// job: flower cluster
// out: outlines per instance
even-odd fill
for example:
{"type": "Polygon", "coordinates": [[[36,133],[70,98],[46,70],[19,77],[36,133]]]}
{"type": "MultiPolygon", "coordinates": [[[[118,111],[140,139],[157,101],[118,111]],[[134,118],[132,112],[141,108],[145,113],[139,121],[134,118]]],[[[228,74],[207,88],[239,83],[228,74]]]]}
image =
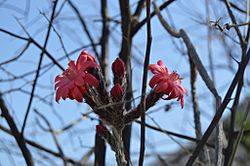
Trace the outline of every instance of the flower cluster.
{"type": "MultiPolygon", "coordinates": [[[[107,88],[100,69],[100,66],[93,55],[85,51],[82,51],[77,59],[76,63],[72,60],[69,61],[67,69],[62,74],[58,75],[55,79],[56,101],[58,102],[62,97],[63,101],[67,98],[81,102],[85,99],[87,104],[89,104],[96,113],[104,120],[110,124],[117,127],[119,122],[123,124],[119,127],[122,127],[140,116],[139,106],[129,112],[124,107],[127,81],[126,80],[126,67],[124,62],[120,58],[116,58],[112,65],[112,70],[114,77],[113,81],[114,85],[108,94],[107,88]]],[[[149,70],[155,75],[150,79],[149,85],[152,89],[146,100],[146,108],[148,109],[156,103],[161,98],[165,100],[170,100],[176,98],[181,103],[181,107],[184,108],[184,94],[187,95],[187,91],[181,84],[182,80],[176,71],[170,72],[164,64],[162,60],[158,60],[157,64],[149,64],[149,70]]]]}

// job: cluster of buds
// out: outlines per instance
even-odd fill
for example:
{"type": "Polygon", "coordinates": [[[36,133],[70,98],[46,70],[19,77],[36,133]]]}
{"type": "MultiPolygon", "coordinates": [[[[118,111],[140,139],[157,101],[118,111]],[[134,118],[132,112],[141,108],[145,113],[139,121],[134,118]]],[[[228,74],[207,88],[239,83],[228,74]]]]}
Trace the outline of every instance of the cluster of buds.
{"type": "MultiPolygon", "coordinates": [[[[126,110],[125,105],[126,101],[125,100],[127,83],[126,76],[126,67],[122,59],[118,58],[112,63],[112,70],[114,78],[113,81],[113,86],[110,91],[107,90],[106,83],[103,77],[100,66],[93,55],[85,51],[82,51],[77,59],[76,63],[72,60],[69,61],[67,69],[55,78],[56,99],[57,103],[61,98],[65,100],[67,98],[81,102],[85,99],[86,102],[100,118],[108,128],[97,125],[97,133],[103,137],[111,146],[112,149],[116,152],[117,162],[121,165],[127,164],[124,156],[121,137],[123,128],[128,124],[141,116],[141,106],[140,104],[135,108],[131,110],[126,110]]],[[[184,94],[188,92],[181,84],[181,80],[182,80],[176,72],[170,72],[160,59],[156,64],[149,65],[149,69],[154,75],[150,81],[149,84],[152,89],[146,98],[146,110],[153,106],[161,98],[165,100],[169,100],[176,98],[181,104],[182,109],[184,105],[184,94]]]]}

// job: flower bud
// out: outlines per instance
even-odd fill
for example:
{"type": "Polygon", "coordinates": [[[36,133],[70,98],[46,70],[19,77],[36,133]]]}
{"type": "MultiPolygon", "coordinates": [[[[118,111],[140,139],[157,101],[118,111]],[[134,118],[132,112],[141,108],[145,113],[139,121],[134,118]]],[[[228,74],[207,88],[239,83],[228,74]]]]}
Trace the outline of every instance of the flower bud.
{"type": "Polygon", "coordinates": [[[112,64],[112,70],[115,77],[120,77],[125,75],[125,73],[126,69],[125,64],[122,60],[123,59],[117,58],[116,59],[112,64]]]}
{"type": "Polygon", "coordinates": [[[110,92],[112,97],[115,98],[120,98],[124,93],[124,91],[121,85],[117,83],[111,90],[110,92]]]}
{"type": "Polygon", "coordinates": [[[96,131],[98,134],[103,135],[108,131],[106,127],[102,125],[96,125],[96,131]]]}

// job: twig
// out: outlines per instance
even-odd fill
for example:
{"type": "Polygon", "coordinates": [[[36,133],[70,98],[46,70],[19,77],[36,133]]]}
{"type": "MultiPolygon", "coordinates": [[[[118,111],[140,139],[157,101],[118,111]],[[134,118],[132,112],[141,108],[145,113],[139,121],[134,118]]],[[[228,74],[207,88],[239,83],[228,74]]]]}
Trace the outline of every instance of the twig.
{"type": "MultiPolygon", "coordinates": [[[[104,79],[106,83],[109,83],[108,71],[108,62],[109,58],[108,53],[108,48],[109,30],[108,13],[107,4],[107,0],[101,0],[101,6],[102,24],[102,35],[100,40],[101,48],[101,55],[100,59],[101,59],[100,63],[103,74],[104,79]]],[[[105,165],[105,163],[106,147],[105,142],[96,132],[95,137],[95,164],[96,166],[100,166],[105,165]]],[[[99,121],[99,124],[102,125],[102,123],[103,122],[99,121]]]]}
{"type": "Polygon", "coordinates": [[[51,133],[56,146],[59,152],[62,157],[61,157],[63,161],[64,165],[65,166],[67,166],[67,162],[65,161],[63,155],[64,157],[64,155],[61,145],[60,145],[58,140],[56,136],[56,134],[52,128],[51,124],[49,122],[45,116],[43,115],[35,108],[34,111],[38,116],[42,118],[47,125],[50,131],[50,133],[51,133]]]}
{"type": "MultiPolygon", "coordinates": [[[[119,0],[120,11],[121,19],[122,42],[121,50],[120,51],[119,56],[124,62],[126,66],[126,78],[127,82],[126,95],[126,101],[132,101],[125,104],[125,108],[127,111],[131,109],[132,105],[133,94],[132,89],[133,85],[132,84],[132,76],[131,59],[132,61],[131,52],[132,41],[131,32],[131,24],[132,24],[130,8],[129,0],[119,0]]],[[[130,150],[131,130],[131,124],[129,124],[123,129],[122,136],[124,147],[126,159],[128,161],[130,161],[130,150]]],[[[127,166],[129,166],[129,162],[127,162],[127,166]]]]}
{"type": "Polygon", "coordinates": [[[203,136],[201,140],[193,152],[192,156],[189,159],[186,165],[189,166],[191,166],[195,160],[197,156],[198,156],[200,151],[203,147],[211,134],[213,130],[217,125],[227,105],[231,99],[231,96],[239,80],[240,76],[240,75],[244,74],[245,69],[249,61],[250,57],[250,50],[248,50],[247,55],[243,58],[236,74],[235,75],[233,80],[230,86],[222,103],[217,110],[215,115],[213,119],[203,136]]]}
{"type": "MultiPolygon", "coordinates": [[[[227,10],[233,24],[237,25],[236,19],[231,9],[230,5],[229,0],[224,0],[224,2],[226,6],[227,10]]],[[[234,26],[234,28],[237,34],[240,41],[240,44],[243,50],[246,49],[243,47],[246,47],[244,39],[242,36],[238,26],[234,26]]]]}
{"type": "Polygon", "coordinates": [[[143,166],[144,157],[145,149],[145,121],[146,103],[146,97],[147,79],[148,67],[149,63],[151,46],[152,41],[151,28],[150,9],[150,0],[146,0],[146,8],[147,26],[147,40],[145,57],[144,64],[143,78],[142,87],[141,104],[141,136],[140,147],[139,166],[143,166]]]}
{"type": "Polygon", "coordinates": [[[45,52],[44,50],[45,50],[47,45],[50,34],[51,29],[54,18],[54,16],[57,4],[58,1],[56,0],[54,3],[51,16],[50,21],[48,27],[47,33],[46,35],[44,44],[41,52],[39,61],[38,63],[36,75],[34,80],[34,84],[33,84],[31,92],[29,101],[28,106],[26,111],[25,116],[22,127],[21,131],[22,135],[23,135],[27,120],[29,112],[30,112],[31,105],[32,103],[35,90],[37,81],[39,76],[40,71],[43,58],[43,56],[45,52]]]}
{"type": "Polygon", "coordinates": [[[222,122],[219,122],[217,127],[216,130],[218,130],[218,134],[217,136],[218,142],[217,140],[218,144],[217,142],[218,145],[216,145],[216,158],[215,162],[216,161],[215,165],[218,166],[222,166],[223,158],[223,153],[224,139],[223,124],[222,122]]]}
{"type": "Polygon", "coordinates": [[[231,153],[232,153],[232,154],[229,161],[229,165],[232,165],[235,154],[237,150],[237,148],[243,136],[244,130],[244,129],[246,126],[247,122],[247,118],[250,111],[250,101],[249,101],[246,108],[245,113],[241,122],[240,126],[240,130],[237,136],[235,146],[231,153]]]}
{"type": "Polygon", "coordinates": [[[2,114],[0,115],[3,116],[5,118],[17,143],[18,144],[20,149],[22,153],[24,158],[25,158],[26,164],[29,166],[33,166],[34,164],[31,154],[29,150],[26,145],[25,140],[21,134],[18,130],[18,129],[13,119],[9,113],[9,112],[2,97],[1,91],[0,93],[0,106],[2,114]]]}
{"type": "MultiPolygon", "coordinates": [[[[65,46],[62,39],[61,35],[59,33],[53,25],[52,23],[52,28],[55,33],[57,36],[59,40],[61,45],[66,57],[68,58],[69,61],[70,59],[65,46]]],[[[50,21],[46,15],[46,14],[40,11],[40,14],[42,14],[48,22],[50,21]]],[[[58,12],[55,16],[55,18],[57,14],[58,16],[58,12]]],[[[66,2],[65,0],[64,2],[66,2]]]]}
{"type": "MultiPolygon", "coordinates": [[[[172,132],[168,130],[162,129],[151,125],[147,123],[145,123],[145,127],[146,127],[155,131],[160,132],[164,134],[171,135],[175,137],[176,137],[187,140],[193,142],[198,143],[200,140],[196,138],[195,138],[185,135],[174,132],[172,132]]],[[[215,148],[215,146],[209,143],[206,143],[206,147],[207,146],[211,148],[215,148]]],[[[136,123],[141,124],[141,122],[137,120],[135,120],[136,123]]]]}
{"type": "MultiPolygon", "coordinates": [[[[212,34],[211,27],[208,26],[207,29],[207,46],[209,62],[209,66],[211,79],[214,83],[214,87],[216,83],[215,80],[215,75],[214,64],[212,52],[212,34]]],[[[206,18],[207,23],[210,19],[210,7],[209,0],[205,0],[206,17],[206,18]]],[[[201,157],[204,153],[205,160],[208,160],[206,161],[205,162],[206,164],[208,161],[210,166],[210,154],[205,152],[208,152],[208,150],[205,146],[201,154],[201,157]]],[[[216,100],[217,99],[213,100],[213,106],[216,101],[216,100]]],[[[214,111],[215,110],[217,109],[215,105],[214,109],[215,107],[214,111]]],[[[221,103],[215,103],[218,105],[221,103]]],[[[218,138],[216,141],[218,142],[218,138]]],[[[216,134],[218,134],[217,132],[216,134]]],[[[202,138],[202,135],[201,136],[202,138]]]]}
{"type": "Polygon", "coordinates": [[[138,20],[141,13],[145,5],[145,0],[139,0],[138,3],[138,4],[133,15],[134,19],[138,20]]]}
{"type": "Polygon", "coordinates": [[[199,57],[197,52],[196,52],[195,48],[189,38],[185,31],[182,28],[180,31],[180,35],[181,35],[183,40],[185,43],[189,53],[188,54],[197,68],[203,80],[210,91],[213,94],[217,101],[220,101],[220,97],[215,87],[206,70],[199,57]]]}
{"type": "Polygon", "coordinates": [[[10,59],[0,63],[0,66],[10,63],[19,59],[29,47],[31,43],[31,41],[28,41],[20,53],[16,56],[10,59]]]}
{"type": "Polygon", "coordinates": [[[95,43],[93,38],[90,33],[88,28],[83,17],[80,12],[78,8],[77,10],[77,7],[73,4],[71,0],[67,0],[67,1],[70,6],[74,11],[77,15],[82,25],[84,32],[86,33],[91,44],[96,57],[100,60],[100,57],[97,51],[96,47],[94,43],[95,43]]]}
{"type": "MultiPolygon", "coordinates": [[[[200,114],[198,102],[196,91],[197,91],[196,86],[196,81],[197,77],[196,68],[194,64],[191,59],[190,57],[189,59],[190,69],[190,73],[191,77],[190,79],[191,87],[192,101],[194,117],[194,122],[195,128],[196,138],[200,140],[202,136],[201,125],[200,118],[200,114]]],[[[205,155],[205,151],[203,148],[202,152],[199,157],[201,161],[201,162],[205,163],[206,156],[205,155]]]]}
{"type": "Polygon", "coordinates": [[[23,37],[19,35],[15,34],[4,29],[0,28],[0,32],[2,32],[14,37],[15,38],[16,38],[23,40],[28,41],[31,39],[24,37],[23,37]]]}
{"type": "Polygon", "coordinates": [[[108,17],[107,0],[101,0],[101,6],[102,24],[102,36],[100,40],[101,48],[101,57],[102,61],[100,62],[101,64],[101,66],[105,80],[108,84],[109,81],[108,80],[109,75],[107,74],[109,73],[108,66],[109,55],[108,53],[109,49],[108,51],[109,32],[109,24],[108,17]]]}
{"type": "MultiPolygon", "coordinates": [[[[134,26],[131,30],[131,36],[133,36],[140,30],[142,26],[146,24],[147,20],[147,18],[144,19],[140,22],[134,25],[134,26]]],[[[174,0],[169,0],[165,2],[159,7],[159,10],[162,10],[169,6],[172,2],[176,1],[174,0]]],[[[156,15],[156,11],[154,11],[150,14],[150,18],[154,17],[156,15]]]]}
{"type": "MultiPolygon", "coordinates": [[[[246,11],[242,9],[235,4],[233,2],[229,1],[230,6],[242,13],[246,13],[246,11]]],[[[225,0],[220,0],[223,1],[225,0]]]]}
{"type": "Polygon", "coordinates": [[[239,76],[241,77],[238,84],[235,96],[234,98],[235,98],[234,102],[231,109],[230,108],[231,113],[230,124],[229,134],[229,138],[227,147],[225,156],[224,165],[225,166],[227,166],[229,163],[230,159],[232,155],[232,152],[234,148],[235,142],[235,129],[236,115],[239,103],[241,91],[243,86],[243,75],[239,76]]]}
{"type": "Polygon", "coordinates": [[[0,32],[2,32],[14,37],[19,39],[27,41],[31,41],[31,43],[38,47],[38,48],[42,50],[44,49],[44,52],[51,61],[62,70],[64,70],[64,69],[51,54],[44,48],[34,39],[30,37],[26,38],[8,31],[0,28],[0,32]]]}
{"type": "MultiPolygon", "coordinates": [[[[28,144],[33,147],[45,152],[54,156],[57,157],[61,158],[62,156],[60,154],[45,147],[44,147],[41,145],[28,139],[23,138],[27,144],[28,144]]],[[[72,159],[68,157],[64,156],[64,159],[68,162],[74,165],[80,165],[79,163],[72,159]]],[[[14,135],[13,132],[1,125],[0,126],[0,130],[1,130],[10,135],[14,135]]]]}

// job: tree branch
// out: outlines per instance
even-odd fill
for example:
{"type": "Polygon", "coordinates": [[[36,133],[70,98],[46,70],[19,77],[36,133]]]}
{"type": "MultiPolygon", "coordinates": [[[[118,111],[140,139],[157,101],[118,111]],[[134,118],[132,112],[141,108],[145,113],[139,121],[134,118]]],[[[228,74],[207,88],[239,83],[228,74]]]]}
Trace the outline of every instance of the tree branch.
{"type": "Polygon", "coordinates": [[[247,53],[246,57],[243,58],[238,69],[237,73],[236,73],[232,82],[230,86],[222,103],[217,110],[215,115],[213,119],[203,136],[201,140],[198,144],[194,151],[193,151],[192,155],[189,159],[186,165],[189,166],[191,166],[195,160],[197,156],[198,156],[200,151],[203,147],[211,134],[213,130],[217,125],[227,105],[231,99],[231,96],[234,91],[237,84],[239,80],[241,75],[244,74],[245,69],[249,61],[250,57],[250,48],[247,53]]]}
{"type": "Polygon", "coordinates": [[[18,129],[14,121],[14,120],[9,113],[9,112],[2,97],[2,93],[0,91],[0,106],[2,114],[0,115],[3,116],[5,118],[11,130],[12,135],[14,136],[17,143],[22,153],[24,158],[25,158],[26,164],[29,166],[33,166],[34,164],[31,154],[29,150],[26,145],[25,140],[21,134],[18,130],[18,129]]]}
{"type": "Polygon", "coordinates": [[[54,18],[56,8],[57,4],[58,1],[56,0],[53,5],[52,13],[51,16],[48,27],[47,33],[46,35],[44,44],[41,52],[40,57],[37,68],[36,74],[32,88],[29,101],[27,109],[25,115],[21,131],[22,135],[23,135],[27,120],[30,110],[33,99],[36,86],[40,71],[43,58],[43,56],[45,52],[46,47],[49,39],[51,29],[54,18]]]}
{"type": "Polygon", "coordinates": [[[152,40],[151,29],[150,9],[150,0],[146,0],[146,8],[147,26],[147,37],[146,50],[144,63],[143,80],[142,84],[141,101],[141,136],[140,147],[139,166],[143,166],[144,157],[145,149],[145,121],[146,103],[146,97],[147,79],[148,68],[150,57],[150,53],[152,40]]]}
{"type": "MultiPolygon", "coordinates": [[[[132,59],[131,54],[132,39],[131,36],[131,15],[129,3],[129,0],[119,0],[120,10],[121,19],[122,39],[122,45],[121,50],[119,54],[119,57],[123,60],[126,65],[126,78],[127,82],[126,95],[126,100],[130,102],[127,102],[125,105],[126,110],[130,110],[131,109],[131,99],[133,98],[132,87],[132,78],[131,59],[132,59]]],[[[124,129],[122,133],[122,137],[124,144],[125,156],[127,161],[127,166],[129,166],[130,156],[130,148],[131,130],[132,126],[131,125],[127,125],[124,129]]]]}

